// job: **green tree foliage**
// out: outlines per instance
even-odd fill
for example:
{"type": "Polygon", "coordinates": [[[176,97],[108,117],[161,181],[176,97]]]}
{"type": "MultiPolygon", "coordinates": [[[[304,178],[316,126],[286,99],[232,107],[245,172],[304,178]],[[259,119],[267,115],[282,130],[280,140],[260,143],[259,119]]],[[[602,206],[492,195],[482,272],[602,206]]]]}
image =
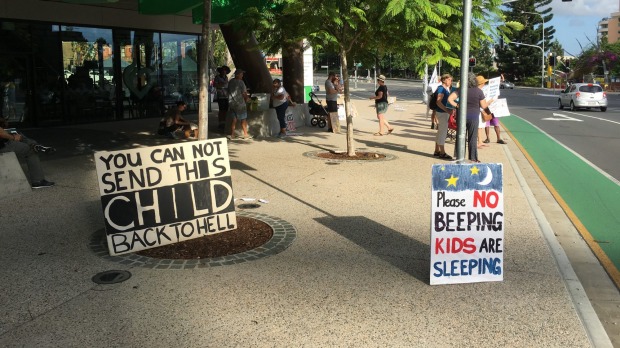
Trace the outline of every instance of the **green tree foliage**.
{"type": "Polygon", "coordinates": [[[508,35],[504,34],[506,44],[502,47],[496,47],[497,55],[497,63],[499,71],[505,74],[507,78],[518,80],[522,80],[527,77],[540,76],[542,55],[540,48],[521,45],[518,46],[513,43],[520,43],[542,47],[543,39],[543,18],[545,23],[544,30],[545,51],[547,51],[555,33],[555,29],[548,24],[553,17],[552,8],[548,7],[552,0],[520,0],[505,5],[507,9],[505,12],[507,23],[523,23],[523,30],[513,31],[512,35],[508,35]]]}
{"type": "Polygon", "coordinates": [[[613,44],[606,43],[608,41],[604,39],[597,45],[591,45],[584,50],[578,58],[573,61],[571,66],[573,78],[582,79],[587,75],[604,75],[605,71],[609,72],[609,76],[616,76],[620,75],[620,41],[613,44]]]}
{"type": "MultiPolygon", "coordinates": [[[[238,22],[256,30],[258,41],[263,43],[266,51],[273,53],[287,43],[298,41],[305,38],[315,47],[325,52],[339,53],[345,84],[345,100],[346,114],[350,115],[349,105],[348,66],[349,56],[366,64],[377,61],[389,54],[398,57],[405,57],[416,61],[416,69],[421,72],[426,62],[431,65],[441,60],[449,65],[456,66],[460,64],[462,33],[463,2],[459,0],[432,1],[428,0],[342,0],[336,1],[314,0],[277,0],[272,11],[261,11],[251,8],[238,22]]],[[[475,48],[491,40],[492,25],[503,22],[504,18],[499,8],[501,0],[474,0],[472,10],[471,47],[475,48]],[[498,19],[490,22],[489,17],[498,19]]],[[[347,116],[347,148],[349,155],[354,155],[352,140],[352,118],[347,116]]],[[[510,32],[510,28],[504,27],[505,31],[510,32]]]]}

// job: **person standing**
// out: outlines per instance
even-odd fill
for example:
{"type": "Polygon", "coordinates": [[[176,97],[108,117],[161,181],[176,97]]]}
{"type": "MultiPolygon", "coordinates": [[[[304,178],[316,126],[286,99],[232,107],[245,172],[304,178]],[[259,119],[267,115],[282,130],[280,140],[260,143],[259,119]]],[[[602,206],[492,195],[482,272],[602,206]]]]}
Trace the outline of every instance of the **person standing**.
{"type": "Polygon", "coordinates": [[[388,90],[385,84],[386,77],[384,75],[380,75],[377,79],[379,86],[375,92],[374,96],[369,97],[369,99],[374,99],[375,103],[376,111],[379,122],[379,132],[373,134],[376,136],[380,136],[384,135],[384,128],[387,129],[387,134],[391,134],[393,132],[394,128],[390,126],[390,125],[385,116],[388,108],[388,90]]]}
{"type": "Polygon", "coordinates": [[[445,142],[447,135],[448,125],[448,121],[451,110],[448,105],[448,99],[452,90],[452,83],[453,79],[450,74],[445,74],[441,76],[441,84],[437,89],[437,96],[436,103],[437,107],[435,108],[437,121],[437,129],[434,156],[449,160],[453,158],[445,152],[445,142]]]}
{"type": "Polygon", "coordinates": [[[241,69],[236,69],[234,75],[236,76],[228,83],[229,107],[229,113],[232,117],[231,130],[231,134],[227,137],[231,140],[235,138],[235,130],[237,121],[240,121],[243,133],[243,139],[250,139],[253,137],[247,134],[247,103],[250,99],[243,78],[245,71],[241,69]]]}
{"type": "Polygon", "coordinates": [[[478,132],[478,128],[480,120],[480,109],[485,109],[486,112],[491,113],[488,107],[482,88],[488,80],[481,76],[475,76],[472,72],[468,76],[468,88],[466,122],[466,128],[468,144],[469,160],[473,162],[479,162],[477,152],[478,132]]]}
{"type": "Polygon", "coordinates": [[[339,79],[335,72],[330,72],[326,81],[325,82],[326,100],[327,104],[328,120],[328,132],[340,133],[340,130],[338,116],[338,107],[337,103],[339,90],[339,85],[338,81],[339,79]],[[338,123],[335,126],[334,123],[338,123]]]}
{"type": "Polygon", "coordinates": [[[228,75],[231,71],[228,66],[225,65],[217,69],[218,75],[214,79],[214,86],[216,89],[216,95],[218,106],[218,128],[224,129],[225,127],[226,116],[229,108],[228,95],[228,75]]]}
{"type": "Polygon", "coordinates": [[[276,136],[279,138],[286,136],[286,125],[285,116],[286,110],[289,105],[294,106],[295,105],[290,98],[290,96],[283,87],[280,79],[273,79],[273,88],[271,96],[272,104],[275,109],[276,115],[279,122],[280,130],[279,134],[276,136]]]}

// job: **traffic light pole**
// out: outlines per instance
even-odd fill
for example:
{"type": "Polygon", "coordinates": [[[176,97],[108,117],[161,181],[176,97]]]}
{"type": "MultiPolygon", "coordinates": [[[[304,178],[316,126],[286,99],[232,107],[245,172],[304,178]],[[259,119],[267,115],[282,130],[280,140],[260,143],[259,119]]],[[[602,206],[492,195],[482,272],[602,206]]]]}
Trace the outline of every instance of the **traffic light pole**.
{"type": "Polygon", "coordinates": [[[541,88],[544,88],[544,74],[545,58],[544,51],[540,46],[527,44],[522,43],[518,42],[509,42],[518,46],[521,45],[532,47],[535,47],[541,49],[542,56],[541,69],[541,88]]]}
{"type": "MultiPolygon", "coordinates": [[[[463,18],[463,29],[462,42],[460,80],[460,104],[463,106],[467,104],[468,86],[469,62],[470,35],[471,23],[472,0],[463,0],[463,7],[464,11],[463,18]]],[[[462,163],[465,161],[466,129],[466,121],[467,107],[460,107],[458,110],[457,124],[456,153],[456,159],[457,163],[462,163]]]]}

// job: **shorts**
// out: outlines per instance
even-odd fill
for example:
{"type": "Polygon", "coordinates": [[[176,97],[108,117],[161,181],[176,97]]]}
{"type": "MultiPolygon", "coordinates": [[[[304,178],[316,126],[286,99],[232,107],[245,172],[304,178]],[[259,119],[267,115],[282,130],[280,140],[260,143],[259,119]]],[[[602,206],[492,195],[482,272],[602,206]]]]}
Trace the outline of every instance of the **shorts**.
{"type": "Polygon", "coordinates": [[[231,113],[231,117],[235,118],[238,120],[243,120],[247,119],[247,111],[240,112],[236,112],[232,110],[229,112],[231,113]]]}
{"type": "Polygon", "coordinates": [[[499,120],[497,120],[499,119],[495,117],[493,118],[489,121],[486,122],[486,126],[499,126],[500,124],[499,120]]]}
{"type": "Polygon", "coordinates": [[[227,98],[225,99],[218,99],[217,101],[219,110],[222,111],[228,111],[229,107],[229,102],[227,98]]]}
{"type": "Polygon", "coordinates": [[[380,102],[375,104],[377,114],[384,114],[387,112],[388,108],[388,103],[386,102],[380,102]]]}
{"type": "Polygon", "coordinates": [[[330,112],[338,112],[338,108],[337,101],[333,101],[327,100],[327,111],[330,112]]]}

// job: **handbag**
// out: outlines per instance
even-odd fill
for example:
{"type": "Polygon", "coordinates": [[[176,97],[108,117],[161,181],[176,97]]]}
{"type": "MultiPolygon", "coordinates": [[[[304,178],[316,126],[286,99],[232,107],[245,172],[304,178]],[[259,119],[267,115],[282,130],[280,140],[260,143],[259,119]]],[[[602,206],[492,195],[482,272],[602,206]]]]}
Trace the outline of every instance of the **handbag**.
{"type": "Polygon", "coordinates": [[[457,128],[456,118],[457,116],[457,111],[456,109],[452,109],[449,116],[448,124],[448,128],[451,129],[456,130],[457,128]]]}
{"type": "Polygon", "coordinates": [[[487,122],[494,118],[494,115],[492,113],[488,113],[484,110],[481,110],[481,112],[482,118],[484,122],[487,122]]]}

